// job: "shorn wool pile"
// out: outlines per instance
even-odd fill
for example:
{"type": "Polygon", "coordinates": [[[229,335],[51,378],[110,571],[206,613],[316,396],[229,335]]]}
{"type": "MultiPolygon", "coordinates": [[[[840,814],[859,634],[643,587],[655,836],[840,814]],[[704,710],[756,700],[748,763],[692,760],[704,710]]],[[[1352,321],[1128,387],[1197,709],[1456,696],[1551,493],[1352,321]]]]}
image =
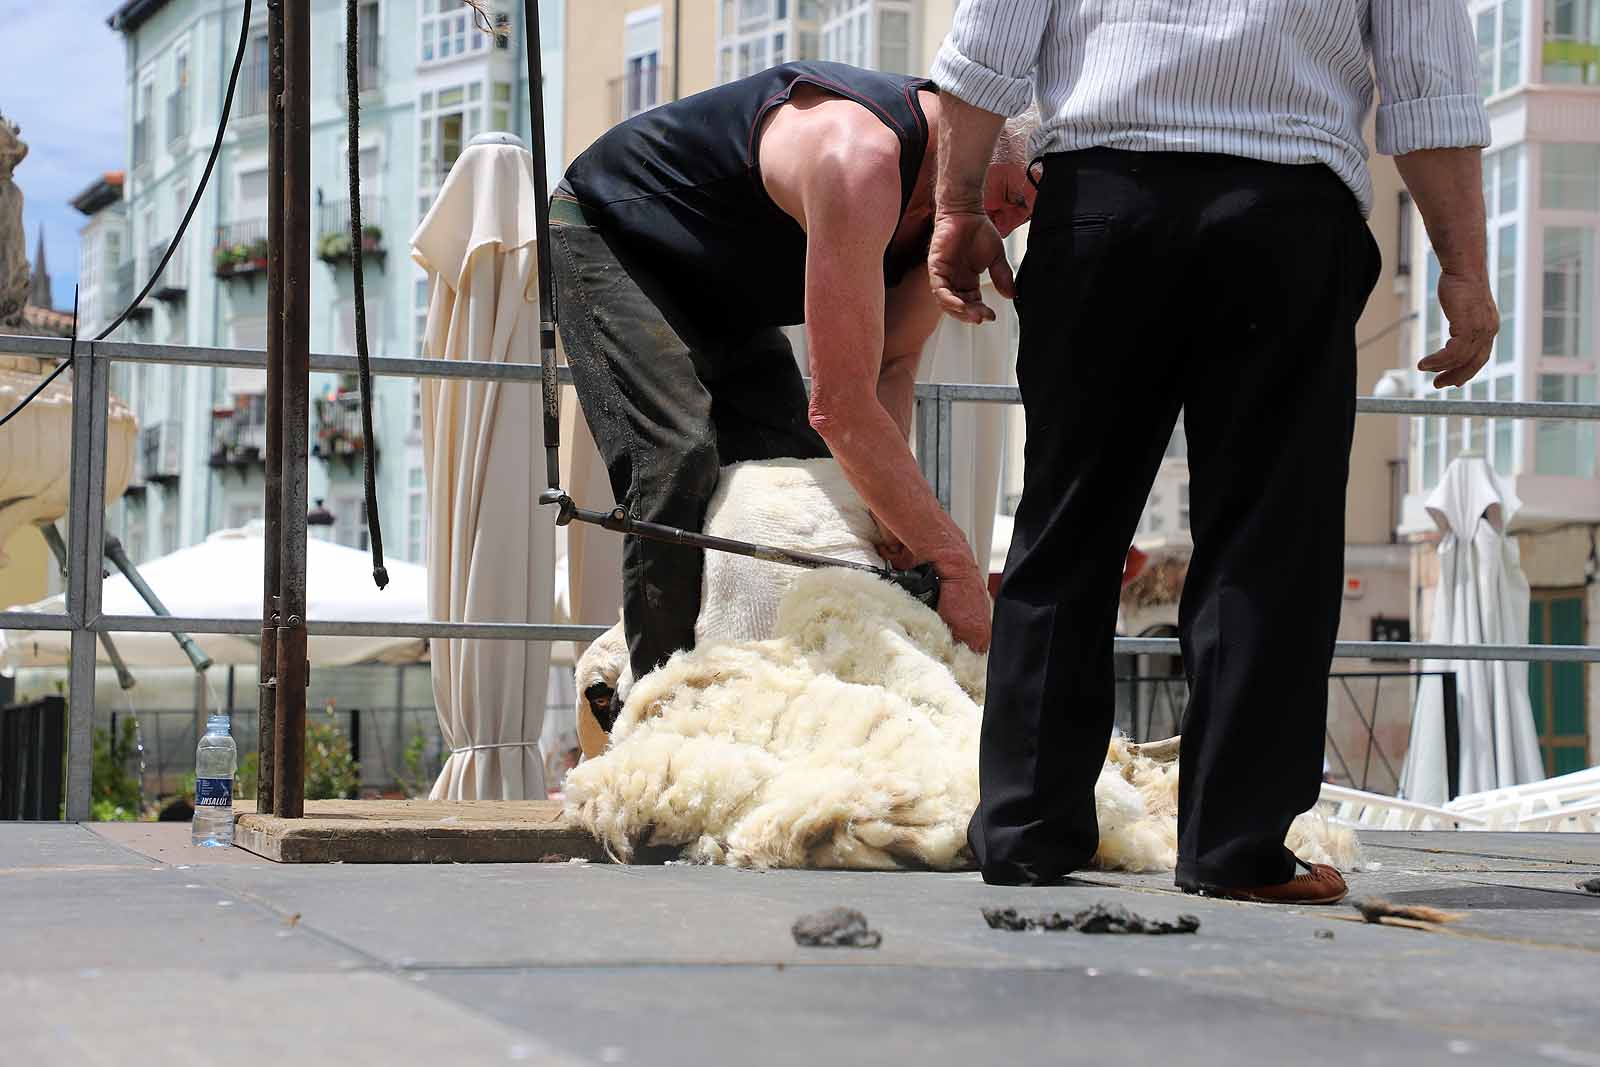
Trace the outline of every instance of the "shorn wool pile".
{"type": "MultiPolygon", "coordinates": [[[[567,778],[568,814],[624,861],[640,846],[681,846],[688,860],[748,867],[903,868],[958,869],[972,864],[965,831],[978,799],[977,755],[985,660],[954,641],[937,615],[889,583],[867,574],[838,570],[803,571],[707,553],[707,602],[696,648],[632,684],[606,752],[581,764],[567,778]]],[[[832,461],[743,464],[726,472],[707,527],[714,532],[760,530],[771,541],[813,551],[870,553],[871,519],[832,461]]],[[[1102,844],[1094,862],[1102,868],[1140,871],[1171,869],[1175,864],[1177,783],[1173,746],[1140,746],[1115,739],[1095,789],[1102,844]]],[[[1296,821],[1288,846],[1307,860],[1347,866],[1357,858],[1354,835],[1309,812],[1296,821]]],[[[578,662],[578,691],[594,680],[618,681],[627,656],[619,641],[602,639],[578,662]]]]}

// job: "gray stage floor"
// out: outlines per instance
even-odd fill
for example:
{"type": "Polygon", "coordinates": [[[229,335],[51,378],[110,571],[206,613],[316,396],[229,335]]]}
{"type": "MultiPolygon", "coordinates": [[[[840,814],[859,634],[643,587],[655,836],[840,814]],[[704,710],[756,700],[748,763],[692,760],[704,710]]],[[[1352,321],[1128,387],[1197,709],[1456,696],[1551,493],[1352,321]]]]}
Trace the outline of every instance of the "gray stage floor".
{"type": "Polygon", "coordinates": [[[1443,933],[1342,922],[1350,909],[1286,909],[1203,900],[1171,892],[1170,878],[1093,874],[1079,884],[1043,890],[989,889],[974,875],[743,872],[672,865],[276,866],[238,851],[190,850],[184,826],[1,825],[0,837],[0,1064],[451,1064],[1001,1064],[1021,1062],[1151,1064],[1570,1064],[1600,1066],[1600,901],[1574,884],[1600,875],[1600,839],[1581,835],[1366,834],[1371,871],[1350,875],[1354,894],[1467,911],[1468,919],[1443,933]],[[1006,904],[1032,911],[1075,909],[1100,900],[1158,916],[1194,913],[1203,923],[1197,935],[1143,938],[990,931],[979,908],[1006,904]],[[797,914],[841,903],[861,909],[885,937],[878,951],[797,949],[788,932],[797,914]]]}

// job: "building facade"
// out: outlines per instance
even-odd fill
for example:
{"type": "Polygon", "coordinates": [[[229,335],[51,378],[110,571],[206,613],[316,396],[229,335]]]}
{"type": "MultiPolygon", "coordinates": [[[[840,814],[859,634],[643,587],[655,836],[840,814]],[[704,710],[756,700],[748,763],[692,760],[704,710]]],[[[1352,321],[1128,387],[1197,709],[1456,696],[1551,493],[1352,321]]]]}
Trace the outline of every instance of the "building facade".
{"type": "MultiPolygon", "coordinates": [[[[1600,3],[1590,0],[1476,0],[1469,7],[1478,40],[1480,89],[1490,114],[1493,144],[1485,154],[1483,192],[1489,224],[1488,261],[1503,324],[1490,364],[1467,387],[1436,392],[1417,374],[1412,384],[1417,395],[1445,400],[1596,401],[1600,282],[1600,3]]],[[[1594,640],[1600,613],[1595,544],[1600,520],[1600,448],[1594,423],[1436,417],[1413,420],[1409,487],[1401,529],[1428,545],[1418,556],[1413,583],[1418,615],[1426,623],[1437,578],[1431,545],[1436,535],[1422,505],[1452,460],[1467,454],[1484,456],[1524,503],[1513,525],[1534,596],[1529,638],[1532,642],[1581,643],[1594,640]]],[[[1600,761],[1600,673],[1578,665],[1534,666],[1530,685],[1548,771],[1555,773],[1600,761]]],[[[1406,365],[1441,347],[1449,327],[1433,294],[1440,267],[1419,224],[1410,236],[1423,253],[1426,284],[1417,286],[1412,305],[1421,327],[1413,336],[1406,365]]]]}
{"type": "MultiPolygon", "coordinates": [[[[409,256],[409,240],[456,159],[475,135],[496,129],[529,136],[523,6],[504,3],[487,29],[462,0],[364,0],[359,9],[360,165],[367,336],[373,355],[413,355],[421,341],[428,295],[426,278],[409,256]]],[[[99,329],[132,297],[158,264],[198,182],[219,120],[244,8],[237,0],[131,0],[110,18],[127,43],[129,162],[122,201],[92,216],[98,250],[83,333],[99,329]]],[[[111,387],[131,402],[141,421],[139,478],[107,521],[137,559],[150,558],[262,516],[266,380],[263,371],[118,363],[111,387]]],[[[267,87],[267,12],[257,4],[219,162],[180,247],[119,338],[156,343],[264,349],[266,341],[267,87]]],[[[419,390],[413,379],[380,377],[374,381],[375,442],[363,439],[354,376],[313,374],[310,496],[334,516],[324,535],[356,548],[367,547],[361,469],[366,454],[376,456],[380,510],[391,531],[385,550],[399,558],[421,562],[426,538],[419,390]]],[[[344,3],[312,0],[312,211],[311,348],[316,352],[353,353],[355,315],[349,247],[344,3]]],[[[547,4],[542,28],[547,112],[560,145],[562,11],[547,4]]]]}

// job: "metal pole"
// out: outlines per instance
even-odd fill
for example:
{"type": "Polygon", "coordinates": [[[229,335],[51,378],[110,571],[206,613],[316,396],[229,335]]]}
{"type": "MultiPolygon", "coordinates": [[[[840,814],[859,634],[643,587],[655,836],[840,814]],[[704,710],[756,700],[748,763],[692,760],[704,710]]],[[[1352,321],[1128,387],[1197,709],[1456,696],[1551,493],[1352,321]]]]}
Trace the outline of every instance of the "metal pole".
{"type": "Polygon", "coordinates": [[[1446,758],[1448,799],[1454,800],[1459,794],[1460,784],[1460,731],[1458,677],[1456,672],[1452,670],[1441,673],[1443,691],[1443,711],[1446,758]]]}
{"type": "Polygon", "coordinates": [[[309,2],[289,3],[284,12],[283,170],[282,253],[282,479],[279,580],[281,625],[277,629],[274,795],[275,815],[297,819],[304,815],[304,756],[307,686],[305,610],[306,604],[307,501],[309,390],[310,237],[311,183],[310,151],[311,37],[309,2]]]}
{"type": "Polygon", "coordinates": [[[530,127],[533,145],[538,285],[544,442],[546,453],[546,473],[550,499],[541,498],[541,503],[556,502],[560,485],[558,448],[560,432],[559,396],[556,354],[556,300],[553,284],[549,238],[548,152],[545,135],[541,40],[537,0],[524,0],[530,104],[530,127]]]}
{"type": "MultiPolygon", "coordinates": [[[[105,555],[114,564],[155,615],[169,617],[171,613],[144,579],[127,555],[119,539],[115,537],[107,537],[104,548],[105,555]]],[[[187,633],[176,632],[172,635],[197,672],[207,671],[212,665],[212,660],[199,648],[187,633]]]]}
{"type": "MultiPolygon", "coordinates": [[[[53,522],[41,522],[37,527],[57,562],[59,572],[65,585],[69,574],[68,549],[59,532],[53,522]]],[[[117,676],[120,688],[126,691],[135,687],[136,681],[117,648],[110,633],[101,632],[99,636],[100,642],[117,676]]]]}
{"type": "Polygon", "coordinates": [[[86,821],[90,815],[92,775],[92,732],[95,706],[96,636],[88,627],[101,614],[101,551],[104,539],[105,466],[107,402],[106,378],[109,367],[93,358],[92,344],[81,345],[73,360],[73,436],[69,524],[70,559],[77,565],[68,568],[67,607],[75,627],[72,634],[69,682],[68,760],[65,813],[67,821],[86,821]]]}
{"type": "Polygon", "coordinates": [[[282,0],[268,0],[269,97],[268,102],[268,249],[266,367],[266,416],[264,458],[264,533],[262,621],[258,654],[258,763],[257,812],[271,815],[275,810],[275,721],[277,657],[277,627],[279,623],[283,431],[282,412],[283,306],[283,191],[284,119],[281,100],[284,83],[284,25],[282,0]]]}

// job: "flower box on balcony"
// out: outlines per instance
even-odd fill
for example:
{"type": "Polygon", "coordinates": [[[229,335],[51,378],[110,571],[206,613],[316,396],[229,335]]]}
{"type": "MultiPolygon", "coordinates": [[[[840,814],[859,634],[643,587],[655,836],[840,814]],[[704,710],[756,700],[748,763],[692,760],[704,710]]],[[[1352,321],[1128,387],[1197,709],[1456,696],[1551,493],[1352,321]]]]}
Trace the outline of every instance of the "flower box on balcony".
{"type": "MultiPolygon", "coordinates": [[[[349,261],[351,244],[350,233],[343,231],[335,231],[324,234],[318,241],[317,257],[332,267],[349,261]]],[[[376,257],[384,257],[385,251],[381,227],[374,225],[365,225],[362,230],[361,252],[363,256],[376,257]]]]}
{"type": "Polygon", "coordinates": [[[223,279],[264,271],[267,266],[268,248],[265,238],[245,243],[221,244],[214,250],[214,274],[223,279]]]}

